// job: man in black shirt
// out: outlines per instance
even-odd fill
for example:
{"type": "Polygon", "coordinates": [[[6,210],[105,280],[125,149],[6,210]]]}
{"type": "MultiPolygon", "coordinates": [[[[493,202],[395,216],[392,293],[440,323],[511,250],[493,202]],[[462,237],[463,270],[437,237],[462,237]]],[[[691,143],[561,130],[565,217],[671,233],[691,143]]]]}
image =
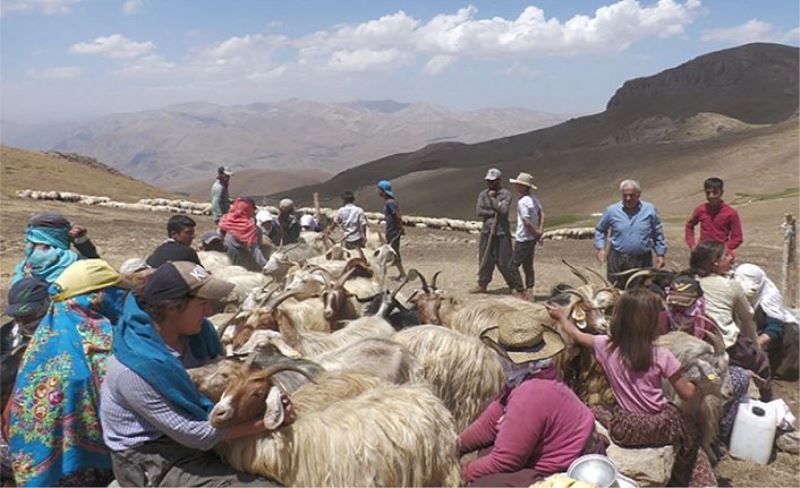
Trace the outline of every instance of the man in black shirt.
{"type": "Polygon", "coordinates": [[[198,256],[195,250],[190,247],[195,235],[196,222],[188,216],[179,214],[171,217],[167,224],[168,239],[156,249],[146,260],[147,265],[152,268],[157,268],[162,264],[169,261],[190,261],[197,264],[201,264],[198,256]]]}

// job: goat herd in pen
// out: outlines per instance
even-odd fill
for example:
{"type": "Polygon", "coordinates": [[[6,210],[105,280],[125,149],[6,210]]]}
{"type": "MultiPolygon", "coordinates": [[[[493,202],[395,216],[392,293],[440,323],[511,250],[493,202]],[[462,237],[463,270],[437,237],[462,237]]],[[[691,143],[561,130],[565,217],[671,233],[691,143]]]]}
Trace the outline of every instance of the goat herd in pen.
{"type": "MultiPolygon", "coordinates": [[[[137,258],[127,260],[117,272],[106,265],[90,264],[105,287],[125,285],[145,297],[145,303],[174,300],[171,287],[181,285],[204,299],[220,298],[200,293],[214,276],[231,283],[218,303],[202,302],[203,330],[215,328],[225,353],[218,360],[187,370],[197,390],[214,404],[201,414],[219,432],[236,430],[248,422],[263,422],[259,435],[237,435],[209,445],[233,469],[269,479],[287,486],[461,486],[465,482],[460,435],[505,391],[519,371],[510,370],[501,355],[532,354],[530,344],[501,351],[489,333],[536,328],[541,336],[560,334],[564,349],[553,356],[541,356],[583,403],[592,442],[593,418],[586,407],[613,406],[616,397],[599,361],[557,318],[575,324],[582,334],[609,335],[615,306],[627,296],[598,272],[563,261],[563,271],[578,278],[580,286],[557,285],[545,304],[507,295],[460,299],[439,286],[440,270],[428,276],[412,268],[402,280],[386,276],[397,255],[378,233],[369,233],[364,248],[346,249],[333,233],[302,232],[299,242],[274,249],[261,273],[232,265],[227,253],[207,250],[196,253],[202,267],[185,269],[175,264],[169,277],[162,264],[156,271],[137,258]]],[[[710,329],[698,335],[675,330],[660,336],[655,344],[669,350],[680,363],[680,373],[697,388],[686,402],[679,384],[663,379],[664,395],[694,427],[701,452],[712,453],[724,414],[731,409],[732,387],[728,356],[722,336],[710,329]]],[[[160,375],[162,371],[143,368],[130,353],[150,354],[154,327],[172,347],[162,326],[167,309],[143,308],[154,320],[148,330],[134,328],[140,309],[130,298],[120,298],[126,303],[114,330],[114,356],[105,382],[121,384],[122,390],[103,384],[103,416],[103,430],[118,419],[119,424],[102,438],[118,443],[130,425],[157,423],[156,413],[144,421],[123,416],[130,394],[146,398],[145,386],[120,381],[128,373],[160,375]]],[[[680,462],[680,446],[666,446],[656,450],[616,446],[613,441],[606,452],[632,483],[663,484],[670,481],[671,464],[680,462]],[[653,458],[670,458],[665,478],[648,473],[653,458]]],[[[676,273],[653,269],[634,269],[625,274],[626,290],[668,286],[676,273]]],[[[93,295],[89,278],[70,273],[71,263],[55,282],[62,295],[71,286],[95,305],[113,295],[93,295]]],[[[44,216],[42,223],[28,227],[28,242],[39,229],[51,236],[64,219],[44,216]]],[[[178,380],[174,392],[162,394],[179,405],[197,392],[181,393],[178,380]]],[[[14,471],[35,477],[23,458],[14,459],[14,471]]],[[[175,378],[165,368],[163,380],[153,379],[153,386],[175,378]]],[[[65,229],[53,247],[68,242],[65,229]]],[[[565,445],[570,439],[548,439],[552,444],[565,445]]],[[[18,410],[11,416],[24,421],[26,413],[18,410]]],[[[583,439],[576,452],[586,453],[583,439]]],[[[187,345],[197,360],[202,355],[187,345]]],[[[147,458],[138,461],[147,469],[147,458]]]]}

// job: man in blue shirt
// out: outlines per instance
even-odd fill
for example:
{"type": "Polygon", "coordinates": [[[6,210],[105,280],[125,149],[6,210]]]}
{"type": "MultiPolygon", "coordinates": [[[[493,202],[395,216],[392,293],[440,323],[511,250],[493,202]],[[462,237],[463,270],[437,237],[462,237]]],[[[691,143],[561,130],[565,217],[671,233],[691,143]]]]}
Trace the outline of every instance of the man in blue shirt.
{"type": "Polygon", "coordinates": [[[629,179],[621,182],[622,201],[611,205],[607,208],[596,226],[594,244],[597,258],[600,263],[607,262],[608,279],[618,287],[623,288],[626,280],[616,275],[632,268],[646,268],[653,267],[652,252],[656,254],[655,267],[660,268],[664,266],[664,258],[667,248],[663,228],[657,210],[653,204],[640,200],[641,188],[638,182],[629,179]],[[606,238],[610,230],[610,244],[606,255],[606,238]]]}

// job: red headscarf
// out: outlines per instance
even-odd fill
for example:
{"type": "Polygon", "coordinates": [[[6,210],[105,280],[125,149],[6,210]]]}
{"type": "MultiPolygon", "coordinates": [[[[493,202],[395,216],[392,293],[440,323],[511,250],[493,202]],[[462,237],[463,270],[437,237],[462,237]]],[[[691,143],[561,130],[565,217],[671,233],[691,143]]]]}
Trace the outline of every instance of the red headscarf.
{"type": "Polygon", "coordinates": [[[258,237],[257,230],[253,219],[255,209],[251,202],[238,197],[233,203],[228,213],[223,216],[219,223],[219,228],[223,231],[230,234],[239,241],[248,246],[252,246],[256,244],[258,237]]]}

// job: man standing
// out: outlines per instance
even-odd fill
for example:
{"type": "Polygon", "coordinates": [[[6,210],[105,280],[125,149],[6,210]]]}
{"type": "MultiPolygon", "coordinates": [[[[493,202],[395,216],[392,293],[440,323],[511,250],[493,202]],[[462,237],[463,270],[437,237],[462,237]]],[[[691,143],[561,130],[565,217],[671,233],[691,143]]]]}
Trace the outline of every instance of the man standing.
{"type": "Polygon", "coordinates": [[[348,249],[364,248],[366,243],[366,235],[367,221],[363,209],[355,205],[355,196],[352,191],[348,190],[342,194],[343,205],[338,211],[331,230],[337,226],[341,227],[344,234],[344,245],[348,249]]]}
{"type": "Polygon", "coordinates": [[[660,268],[664,266],[664,258],[667,248],[662,224],[655,206],[648,202],[640,200],[641,186],[634,180],[628,179],[621,182],[622,201],[611,205],[607,208],[596,226],[594,244],[597,258],[600,263],[607,261],[607,273],[609,281],[619,288],[624,287],[625,280],[615,274],[634,268],[653,266],[652,251],[656,254],[655,267],[660,268]],[[610,229],[610,245],[606,256],[606,237],[610,229]]]}
{"type": "Polygon", "coordinates": [[[214,223],[218,225],[220,218],[230,210],[230,201],[228,188],[232,171],[227,167],[222,166],[218,168],[217,178],[212,187],[211,196],[212,212],[214,223]]]}
{"type": "Polygon", "coordinates": [[[398,204],[390,182],[386,180],[382,180],[377,183],[379,196],[384,199],[385,236],[387,241],[396,253],[394,265],[398,268],[399,275],[398,279],[404,279],[406,276],[402,262],[400,251],[400,239],[405,233],[404,227],[398,204]]]}
{"type": "Polygon", "coordinates": [[[154,252],[146,259],[146,263],[149,267],[154,269],[169,261],[190,261],[197,264],[201,264],[200,260],[195,250],[191,247],[195,234],[196,222],[191,218],[185,215],[180,214],[170,217],[167,224],[168,239],[154,250],[154,252]]]}
{"type": "Polygon", "coordinates": [[[544,214],[539,200],[532,194],[532,190],[538,189],[533,183],[533,176],[527,173],[520,173],[517,178],[510,180],[519,196],[517,208],[517,224],[514,247],[511,263],[511,267],[515,281],[516,289],[525,299],[532,300],[534,296],[535,273],[534,268],[535,245],[541,240],[543,233],[544,214]],[[525,276],[524,287],[518,270],[521,264],[525,276]]]}
{"type": "Polygon", "coordinates": [[[299,239],[301,230],[300,222],[294,212],[294,202],[290,199],[286,198],[279,201],[279,215],[272,223],[268,236],[272,243],[278,246],[296,243],[299,239]]]}
{"type": "Polygon", "coordinates": [[[723,182],[720,178],[712,177],[705,180],[704,187],[707,202],[699,205],[693,212],[685,227],[685,240],[691,251],[696,245],[694,230],[696,225],[700,223],[700,242],[707,240],[715,240],[725,243],[729,253],[733,255],[736,248],[740,246],[743,240],[740,219],[737,211],[722,200],[723,190],[723,182]]]}
{"type": "Polygon", "coordinates": [[[478,285],[468,292],[473,293],[485,293],[488,285],[491,282],[495,266],[499,269],[510,289],[515,292],[515,283],[510,264],[512,251],[510,227],[508,215],[512,197],[508,190],[501,188],[501,171],[495,168],[490,168],[486,175],[487,188],[479,194],[476,207],[477,215],[483,219],[483,225],[480,238],[479,249],[479,256],[478,285]]]}

